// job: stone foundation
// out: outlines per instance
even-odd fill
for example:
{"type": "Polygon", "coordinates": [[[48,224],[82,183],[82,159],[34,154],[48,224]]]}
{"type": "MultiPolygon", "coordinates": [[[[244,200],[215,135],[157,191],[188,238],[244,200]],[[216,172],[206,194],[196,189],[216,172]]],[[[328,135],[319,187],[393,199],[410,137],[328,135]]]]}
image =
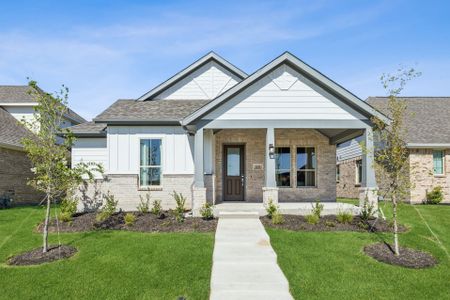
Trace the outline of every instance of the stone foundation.
{"type": "Polygon", "coordinates": [[[278,200],[279,188],[271,187],[263,187],[263,202],[264,206],[267,206],[271,200],[274,204],[278,204],[278,200]]]}
{"type": "Polygon", "coordinates": [[[363,207],[367,197],[367,199],[369,206],[371,205],[376,211],[378,208],[378,189],[376,188],[364,188],[364,187],[359,189],[359,207],[363,207]]]}

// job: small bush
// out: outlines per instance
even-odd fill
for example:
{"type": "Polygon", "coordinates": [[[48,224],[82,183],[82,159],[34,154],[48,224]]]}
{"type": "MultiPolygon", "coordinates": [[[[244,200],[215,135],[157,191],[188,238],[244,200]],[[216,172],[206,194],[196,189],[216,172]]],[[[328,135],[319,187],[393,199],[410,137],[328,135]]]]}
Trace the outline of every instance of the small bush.
{"type": "Polygon", "coordinates": [[[72,216],[76,213],[77,209],[78,199],[74,199],[64,198],[61,202],[60,206],[60,210],[59,219],[64,222],[69,222],[73,220],[72,216]]]}
{"type": "Polygon", "coordinates": [[[151,213],[157,216],[160,216],[162,210],[161,201],[162,200],[154,200],[152,204],[152,206],[151,213]]]}
{"type": "Polygon", "coordinates": [[[365,223],[360,221],[361,222],[358,222],[357,226],[362,229],[367,230],[369,229],[369,224],[365,223]]]}
{"type": "Polygon", "coordinates": [[[124,217],[125,225],[129,226],[133,226],[136,220],[136,216],[132,213],[126,213],[124,217]]]}
{"type": "Polygon", "coordinates": [[[274,214],[273,212],[271,219],[272,219],[272,223],[275,225],[283,224],[284,223],[284,219],[282,214],[280,214],[277,210],[274,214]]]}
{"type": "Polygon", "coordinates": [[[98,214],[97,213],[96,220],[99,221],[103,221],[107,219],[114,214],[117,208],[118,201],[115,200],[113,195],[108,191],[107,194],[103,195],[103,197],[105,201],[105,203],[98,214]]]}
{"type": "Polygon", "coordinates": [[[444,196],[441,186],[437,186],[433,188],[431,192],[427,192],[426,195],[426,204],[437,204],[441,202],[443,200],[444,196]]]}
{"type": "Polygon", "coordinates": [[[350,224],[353,220],[353,215],[349,212],[343,211],[339,211],[337,217],[336,217],[338,222],[342,224],[350,224]]]}
{"type": "Polygon", "coordinates": [[[306,219],[307,223],[312,224],[314,225],[318,223],[320,218],[315,214],[309,214],[311,215],[306,215],[306,219]]]}
{"type": "Polygon", "coordinates": [[[140,194],[140,202],[138,206],[137,205],[137,210],[142,213],[145,214],[149,212],[150,210],[149,205],[150,207],[150,194],[148,193],[147,192],[146,197],[145,201],[144,199],[140,194]]]}
{"type": "Polygon", "coordinates": [[[332,221],[326,221],[325,224],[327,227],[335,227],[336,225],[336,223],[332,221]]]}
{"type": "Polygon", "coordinates": [[[272,199],[270,199],[266,207],[267,216],[270,218],[272,218],[272,216],[278,212],[278,207],[273,203],[272,199]]]}
{"type": "Polygon", "coordinates": [[[364,202],[363,206],[361,210],[360,216],[362,220],[366,222],[374,217],[375,210],[373,204],[369,203],[367,195],[364,200],[364,202]]]}
{"type": "Polygon", "coordinates": [[[320,204],[319,200],[316,200],[314,206],[313,204],[311,212],[312,214],[317,216],[317,218],[320,218],[321,216],[322,210],[323,212],[324,205],[322,204],[320,204]]]}
{"type": "Polygon", "coordinates": [[[185,207],[186,197],[183,196],[182,193],[177,193],[175,190],[172,195],[173,196],[176,203],[176,207],[174,211],[174,214],[177,221],[178,222],[180,223],[184,221],[184,215],[185,207]]]}
{"type": "Polygon", "coordinates": [[[206,220],[210,220],[214,218],[213,210],[213,206],[207,202],[202,206],[201,210],[200,208],[200,213],[203,219],[206,220]]]}

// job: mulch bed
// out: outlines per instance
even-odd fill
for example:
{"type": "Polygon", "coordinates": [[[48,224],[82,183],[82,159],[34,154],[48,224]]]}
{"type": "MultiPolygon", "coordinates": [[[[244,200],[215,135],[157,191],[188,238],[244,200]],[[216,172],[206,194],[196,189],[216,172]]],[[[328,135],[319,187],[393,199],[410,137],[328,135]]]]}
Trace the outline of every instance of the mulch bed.
{"type": "Polygon", "coordinates": [[[418,269],[431,267],[437,264],[437,260],[431,255],[425,252],[409,248],[400,247],[400,253],[397,257],[392,250],[392,246],[384,243],[378,243],[369,245],[364,248],[364,252],[368,255],[377,260],[389,264],[402,266],[404,267],[418,269]]]}
{"type": "Polygon", "coordinates": [[[33,265],[37,265],[62,259],[68,258],[74,255],[77,251],[77,249],[71,246],[67,245],[63,245],[59,246],[57,245],[49,246],[48,252],[44,253],[42,252],[43,248],[41,247],[18,255],[11,258],[6,263],[10,265],[20,266],[33,265]]]}
{"type": "MultiPolygon", "coordinates": [[[[126,225],[124,220],[125,212],[118,212],[113,215],[104,221],[100,222],[96,222],[96,213],[87,213],[75,215],[71,222],[63,222],[59,221],[59,232],[79,232],[104,229],[109,230],[125,230],[145,232],[215,232],[217,224],[217,219],[207,220],[196,217],[186,217],[183,223],[178,223],[174,216],[168,212],[163,212],[159,217],[150,213],[146,214],[135,212],[136,220],[133,225],[126,225]]],[[[56,232],[57,228],[56,224],[56,220],[52,219],[49,225],[49,232],[56,232]]],[[[41,232],[43,227],[43,223],[38,225],[37,230],[41,232]]]]}
{"type": "MultiPolygon", "coordinates": [[[[392,232],[393,228],[389,223],[380,218],[371,220],[367,222],[363,221],[359,216],[354,216],[353,220],[349,223],[339,223],[337,220],[335,215],[328,215],[322,216],[317,224],[309,224],[304,216],[294,215],[283,215],[284,220],[284,224],[273,224],[271,219],[266,216],[260,218],[263,224],[267,227],[297,231],[347,231],[370,232],[392,232]]],[[[406,226],[399,225],[399,232],[403,232],[407,231],[406,226]]]]}

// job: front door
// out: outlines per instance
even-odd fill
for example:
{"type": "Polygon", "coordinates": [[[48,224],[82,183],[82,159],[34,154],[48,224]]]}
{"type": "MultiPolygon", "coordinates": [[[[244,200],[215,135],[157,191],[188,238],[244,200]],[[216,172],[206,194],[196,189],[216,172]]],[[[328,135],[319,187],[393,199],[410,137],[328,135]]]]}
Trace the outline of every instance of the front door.
{"type": "Polygon", "coordinates": [[[245,149],[244,145],[224,145],[224,187],[223,191],[224,195],[224,200],[229,201],[244,201],[245,181],[244,158],[245,154],[245,149]]]}

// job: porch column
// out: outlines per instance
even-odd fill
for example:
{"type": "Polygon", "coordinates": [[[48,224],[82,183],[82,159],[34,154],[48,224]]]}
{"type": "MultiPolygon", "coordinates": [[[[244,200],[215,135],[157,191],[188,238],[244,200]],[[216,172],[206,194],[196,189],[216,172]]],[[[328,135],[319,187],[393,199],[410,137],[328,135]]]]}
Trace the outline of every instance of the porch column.
{"type": "Polygon", "coordinates": [[[275,155],[270,155],[269,151],[269,147],[275,147],[275,139],[274,128],[267,128],[266,135],[265,163],[265,187],[263,187],[263,203],[266,204],[271,200],[275,203],[278,203],[278,189],[276,184],[275,171],[275,155]]]}
{"type": "Polygon", "coordinates": [[[374,150],[373,131],[371,127],[365,129],[363,136],[363,140],[365,148],[362,154],[362,179],[360,193],[359,197],[360,199],[360,206],[362,206],[366,197],[372,205],[377,206],[378,202],[377,184],[376,182],[374,160],[374,150]]]}
{"type": "Polygon", "coordinates": [[[192,205],[192,209],[194,216],[198,216],[200,208],[203,206],[206,201],[206,189],[204,186],[204,130],[205,129],[201,128],[196,131],[194,139],[194,182],[192,198],[193,200],[192,205]]]}

